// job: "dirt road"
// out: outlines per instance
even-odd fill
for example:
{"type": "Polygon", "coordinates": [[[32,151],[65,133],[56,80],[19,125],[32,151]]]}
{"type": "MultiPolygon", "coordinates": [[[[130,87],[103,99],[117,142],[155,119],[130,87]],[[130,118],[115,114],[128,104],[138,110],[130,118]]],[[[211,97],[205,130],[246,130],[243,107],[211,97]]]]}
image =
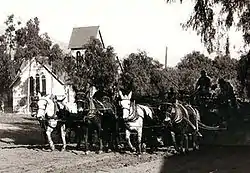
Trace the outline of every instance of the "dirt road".
{"type": "Polygon", "coordinates": [[[37,173],[50,172],[65,172],[76,173],[89,172],[87,173],[96,172],[131,173],[155,173],[159,172],[174,173],[180,172],[181,173],[233,173],[248,173],[250,169],[250,146],[241,147],[240,146],[220,147],[202,147],[200,151],[195,152],[191,152],[187,155],[183,156],[170,156],[163,152],[158,152],[154,154],[143,154],[140,158],[133,154],[128,153],[124,154],[114,153],[109,153],[95,154],[93,152],[86,156],[83,151],[76,151],[74,145],[70,145],[67,151],[61,152],[58,150],[50,152],[42,147],[43,141],[38,123],[32,118],[24,115],[6,114],[0,114],[0,172],[22,173],[23,172],[37,173]]]}
{"type": "Polygon", "coordinates": [[[77,172],[120,172],[159,172],[164,152],[160,152],[153,154],[143,154],[140,158],[133,154],[128,153],[124,154],[114,153],[107,153],[97,154],[93,152],[86,156],[83,151],[79,151],[75,150],[75,145],[73,144],[69,146],[67,151],[63,152],[59,151],[60,146],[56,146],[58,150],[51,152],[42,148],[43,142],[40,129],[37,121],[29,116],[10,114],[0,114],[0,172],[33,172],[77,172]]]}

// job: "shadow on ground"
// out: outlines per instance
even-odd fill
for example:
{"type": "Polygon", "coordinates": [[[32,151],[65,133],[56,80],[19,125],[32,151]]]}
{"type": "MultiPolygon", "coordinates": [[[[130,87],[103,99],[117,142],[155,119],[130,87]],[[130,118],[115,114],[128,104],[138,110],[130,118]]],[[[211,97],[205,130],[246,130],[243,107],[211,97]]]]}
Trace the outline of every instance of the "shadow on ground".
{"type": "MultiPolygon", "coordinates": [[[[43,136],[41,127],[40,127],[39,123],[36,119],[26,115],[5,114],[3,116],[3,113],[0,117],[0,147],[7,147],[5,146],[10,144],[19,145],[38,145],[45,144],[44,136],[43,136]]],[[[52,135],[53,141],[56,143],[61,143],[59,137],[59,136],[55,130],[52,135]]]]}
{"type": "Polygon", "coordinates": [[[207,147],[201,148],[201,150],[196,152],[192,152],[184,156],[178,155],[166,158],[165,157],[164,163],[161,170],[161,173],[230,173],[249,172],[250,158],[250,146],[232,146],[224,147],[226,146],[220,147],[216,146],[214,147],[207,147]]]}
{"type": "Polygon", "coordinates": [[[44,144],[44,142],[42,138],[42,134],[41,129],[38,123],[39,122],[11,122],[13,123],[5,124],[1,124],[3,125],[7,128],[1,128],[0,131],[0,142],[5,143],[10,143],[18,145],[29,145],[40,144],[44,144]]]}

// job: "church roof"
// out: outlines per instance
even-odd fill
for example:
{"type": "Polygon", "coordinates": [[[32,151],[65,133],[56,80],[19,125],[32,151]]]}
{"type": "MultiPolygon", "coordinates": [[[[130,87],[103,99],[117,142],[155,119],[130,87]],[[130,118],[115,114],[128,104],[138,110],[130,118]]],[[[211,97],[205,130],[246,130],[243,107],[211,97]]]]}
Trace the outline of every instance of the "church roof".
{"type": "Polygon", "coordinates": [[[99,36],[103,45],[104,47],[104,45],[101,34],[99,26],[89,26],[87,27],[81,27],[73,28],[68,48],[72,50],[81,49],[82,49],[84,45],[88,42],[91,37],[97,38],[99,36]]]}

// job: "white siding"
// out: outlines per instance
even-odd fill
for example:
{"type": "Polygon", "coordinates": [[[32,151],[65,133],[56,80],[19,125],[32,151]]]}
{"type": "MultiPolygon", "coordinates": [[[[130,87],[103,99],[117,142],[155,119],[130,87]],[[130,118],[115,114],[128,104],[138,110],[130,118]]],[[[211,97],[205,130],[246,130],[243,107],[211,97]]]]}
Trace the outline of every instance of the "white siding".
{"type": "MultiPolygon", "coordinates": [[[[45,69],[42,65],[33,60],[34,61],[31,61],[30,69],[28,65],[26,68],[24,68],[22,72],[19,76],[21,76],[19,80],[15,82],[12,88],[13,94],[13,111],[19,113],[29,113],[27,112],[27,108],[28,84],[28,80],[29,76],[32,76],[35,81],[36,74],[39,74],[40,78],[40,92],[42,92],[42,75],[45,75],[46,79],[46,94],[52,95],[50,94],[56,95],[60,97],[66,96],[67,97],[69,101],[67,102],[74,102],[74,93],[72,87],[68,86],[65,86],[58,81],[57,79],[52,76],[50,72],[45,69]],[[66,95],[69,93],[69,96],[66,95]]],[[[36,87],[35,89],[36,84],[34,82],[34,90],[36,93],[36,87]]]]}

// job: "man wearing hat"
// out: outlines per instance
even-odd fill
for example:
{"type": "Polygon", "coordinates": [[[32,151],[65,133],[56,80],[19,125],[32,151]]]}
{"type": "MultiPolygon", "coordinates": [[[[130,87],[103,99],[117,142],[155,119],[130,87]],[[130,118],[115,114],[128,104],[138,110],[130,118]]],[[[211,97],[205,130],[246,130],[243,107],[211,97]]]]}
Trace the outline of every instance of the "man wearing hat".
{"type": "Polygon", "coordinates": [[[202,70],[200,74],[201,75],[196,84],[195,90],[197,91],[199,96],[209,96],[211,84],[211,80],[207,75],[205,70],[202,70]]]}

